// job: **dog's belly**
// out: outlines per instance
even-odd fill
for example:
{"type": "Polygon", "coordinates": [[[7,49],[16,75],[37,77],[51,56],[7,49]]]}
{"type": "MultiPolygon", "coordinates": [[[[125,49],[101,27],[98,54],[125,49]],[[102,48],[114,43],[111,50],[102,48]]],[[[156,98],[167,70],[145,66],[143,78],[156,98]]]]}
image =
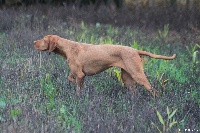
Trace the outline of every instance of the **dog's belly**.
{"type": "Polygon", "coordinates": [[[89,62],[83,64],[82,70],[84,73],[84,74],[89,76],[97,74],[111,67],[115,66],[120,68],[125,69],[125,66],[122,60],[119,59],[121,58],[116,58],[116,60],[109,60],[109,61],[105,59],[103,60],[104,59],[98,60],[93,60],[89,62]]]}
{"type": "Polygon", "coordinates": [[[83,67],[83,71],[85,75],[89,76],[97,74],[111,67],[112,66],[105,64],[107,65],[87,65],[83,67]]]}

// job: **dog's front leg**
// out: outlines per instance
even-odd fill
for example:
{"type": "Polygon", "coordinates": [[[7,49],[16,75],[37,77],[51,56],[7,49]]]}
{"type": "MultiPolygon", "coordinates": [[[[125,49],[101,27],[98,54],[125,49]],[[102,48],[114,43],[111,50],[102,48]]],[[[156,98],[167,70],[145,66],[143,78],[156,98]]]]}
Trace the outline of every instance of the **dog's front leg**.
{"type": "Polygon", "coordinates": [[[76,76],[76,82],[77,86],[76,90],[77,92],[77,96],[81,96],[80,95],[81,88],[83,88],[83,79],[85,76],[86,75],[82,72],[80,73],[76,76]]]}
{"type": "Polygon", "coordinates": [[[68,80],[73,83],[76,83],[77,85],[76,90],[77,96],[80,96],[80,91],[83,85],[82,86],[83,82],[83,79],[79,79],[73,74],[71,74],[68,76],[68,80]]]}
{"type": "Polygon", "coordinates": [[[72,73],[68,76],[68,80],[73,83],[76,83],[75,78],[75,77],[72,73]]]}
{"type": "Polygon", "coordinates": [[[78,63],[74,61],[71,61],[71,64],[69,61],[69,67],[71,71],[71,73],[68,77],[69,80],[73,82],[75,81],[77,86],[76,89],[77,96],[80,96],[80,91],[83,85],[83,79],[85,76],[85,75],[82,70],[82,66],[78,63]]]}

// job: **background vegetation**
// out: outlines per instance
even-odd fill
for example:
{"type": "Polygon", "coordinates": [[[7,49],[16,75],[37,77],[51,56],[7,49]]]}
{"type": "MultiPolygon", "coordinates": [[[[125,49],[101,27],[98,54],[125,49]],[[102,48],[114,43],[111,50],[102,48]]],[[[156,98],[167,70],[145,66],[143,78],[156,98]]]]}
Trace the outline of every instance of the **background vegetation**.
{"type": "Polygon", "coordinates": [[[166,23],[158,25],[151,19],[143,17],[144,13],[139,14],[132,12],[125,12],[128,10],[124,8],[119,11],[103,6],[99,7],[98,11],[91,10],[91,6],[81,8],[74,6],[57,6],[33,5],[28,7],[6,8],[5,7],[0,10],[0,100],[0,131],[3,132],[132,132],[136,133],[169,132],[185,132],[194,130],[194,132],[200,131],[200,103],[199,48],[199,32],[198,27],[186,27],[178,28],[170,23],[166,23]],[[80,98],[76,97],[75,86],[67,81],[67,76],[69,71],[65,60],[60,56],[37,51],[33,46],[33,41],[41,38],[47,34],[56,34],[68,39],[85,43],[100,44],[106,43],[113,44],[124,45],[158,54],[168,55],[177,54],[177,59],[170,61],[158,60],[150,58],[144,58],[144,68],[147,76],[153,87],[161,92],[161,97],[155,100],[142,86],[136,85],[139,92],[137,96],[123,86],[119,81],[117,68],[111,69],[94,76],[85,78],[85,84],[80,98]],[[141,17],[137,19],[131,19],[131,15],[133,17],[141,17]]]}
{"type": "Polygon", "coordinates": [[[136,24],[144,28],[162,28],[164,24],[169,24],[171,29],[175,29],[180,31],[187,28],[187,29],[192,30],[199,33],[200,23],[199,25],[200,13],[200,0],[0,0],[0,8],[12,7],[15,6],[15,8],[21,6],[25,6],[28,8],[33,5],[40,5],[38,4],[47,5],[52,5],[60,7],[71,8],[79,8],[79,10],[73,10],[68,14],[62,16],[72,16],[78,13],[73,12],[79,11],[83,13],[79,13],[79,17],[74,16],[82,21],[83,20],[87,22],[91,22],[95,24],[97,21],[103,23],[111,23],[118,26],[128,25],[131,26],[136,24]],[[82,12],[82,11],[87,9],[87,12],[82,12]]]}

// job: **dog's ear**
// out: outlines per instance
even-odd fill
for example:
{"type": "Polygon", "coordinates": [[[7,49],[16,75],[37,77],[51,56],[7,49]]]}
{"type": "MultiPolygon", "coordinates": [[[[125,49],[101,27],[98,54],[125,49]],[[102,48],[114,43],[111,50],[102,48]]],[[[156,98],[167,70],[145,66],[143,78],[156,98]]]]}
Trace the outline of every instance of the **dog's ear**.
{"type": "Polygon", "coordinates": [[[57,44],[58,38],[53,36],[49,36],[49,55],[50,53],[51,52],[56,48],[57,44]]]}

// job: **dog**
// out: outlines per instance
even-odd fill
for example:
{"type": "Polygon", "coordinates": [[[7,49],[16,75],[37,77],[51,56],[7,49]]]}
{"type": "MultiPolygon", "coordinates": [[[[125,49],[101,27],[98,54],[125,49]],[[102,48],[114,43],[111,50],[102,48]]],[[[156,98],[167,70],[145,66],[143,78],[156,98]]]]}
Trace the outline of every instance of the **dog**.
{"type": "Polygon", "coordinates": [[[67,39],[62,38],[56,35],[46,35],[43,39],[34,41],[34,45],[35,49],[42,51],[49,51],[49,53],[53,52],[60,55],[65,58],[72,73],[68,76],[68,80],[72,82],[77,84],[76,91],[78,96],[80,96],[80,91],[83,86],[83,80],[85,76],[89,76],[97,74],[111,67],[115,66],[121,68],[121,78],[123,82],[129,89],[134,91],[135,87],[134,85],[134,81],[139,84],[143,86],[150,92],[155,96],[159,96],[159,92],[152,87],[151,86],[144,73],[141,55],[145,55],[153,58],[169,60],[173,60],[176,56],[176,54],[170,57],[166,56],[153,54],[149,52],[138,50],[127,46],[115,45],[95,45],[71,41],[67,39]]]}

